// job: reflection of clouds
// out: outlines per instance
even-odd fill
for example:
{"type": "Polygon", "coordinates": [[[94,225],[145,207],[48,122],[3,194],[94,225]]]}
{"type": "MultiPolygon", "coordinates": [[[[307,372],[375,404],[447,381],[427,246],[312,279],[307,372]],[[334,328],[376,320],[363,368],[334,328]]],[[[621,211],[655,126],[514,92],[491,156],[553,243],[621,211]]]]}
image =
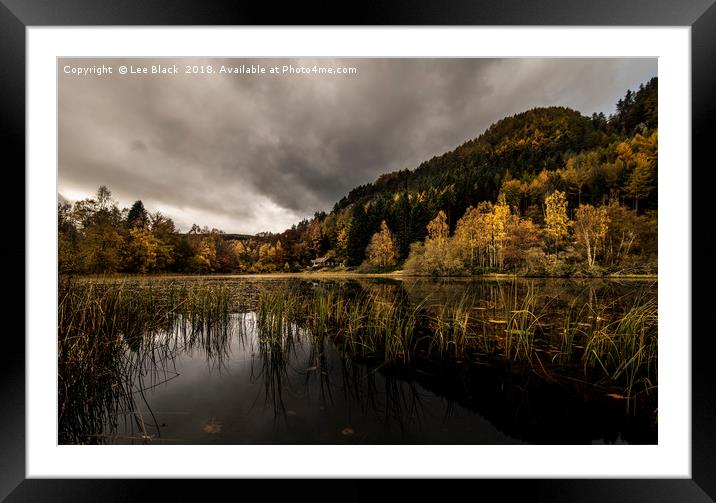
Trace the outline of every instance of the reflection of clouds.
{"type": "MultiPolygon", "coordinates": [[[[358,67],[357,76],[203,76],[191,75],[130,77],[112,74],[99,79],[59,76],[59,191],[66,196],[73,193],[91,196],[100,184],[108,185],[125,207],[141,198],[153,212],[158,207],[182,210],[182,216],[171,214],[185,231],[193,223],[215,227],[218,221],[227,232],[281,231],[318,210],[327,210],[353,187],[375,180],[381,173],[413,167],[480,134],[494,121],[536,106],[566,105],[588,114],[598,111],[610,112],[628,87],[632,88],[656,74],[656,60],[543,59],[467,60],[436,59],[308,60],[293,63],[358,67]]],[[[180,60],[191,63],[221,65],[221,60],[180,60]]],[[[108,62],[82,60],[82,66],[108,62]]],[[[138,63],[111,59],[113,65],[138,63]]],[[[233,66],[247,61],[225,60],[233,66]]]]}

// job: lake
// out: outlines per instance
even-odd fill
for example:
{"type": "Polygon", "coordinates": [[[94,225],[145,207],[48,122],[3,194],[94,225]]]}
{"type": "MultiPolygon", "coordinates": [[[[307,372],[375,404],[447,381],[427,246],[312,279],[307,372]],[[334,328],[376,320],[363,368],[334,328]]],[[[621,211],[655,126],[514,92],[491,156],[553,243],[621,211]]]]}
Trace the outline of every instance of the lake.
{"type": "Polygon", "coordinates": [[[441,279],[345,277],[271,277],[212,276],[208,277],[73,280],[60,285],[59,359],[60,443],[181,444],[651,444],[657,443],[656,320],[657,281],[649,280],[555,279],[441,279]]]}

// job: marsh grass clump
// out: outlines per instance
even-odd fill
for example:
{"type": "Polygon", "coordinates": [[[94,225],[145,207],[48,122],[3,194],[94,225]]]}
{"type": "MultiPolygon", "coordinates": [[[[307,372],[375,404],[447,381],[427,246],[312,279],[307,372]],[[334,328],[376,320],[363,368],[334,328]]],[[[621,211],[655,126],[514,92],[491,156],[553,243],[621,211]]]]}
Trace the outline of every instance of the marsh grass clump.
{"type": "Polygon", "coordinates": [[[506,359],[518,361],[522,360],[529,362],[533,359],[534,351],[535,333],[539,326],[540,316],[536,314],[537,308],[537,299],[533,286],[530,282],[524,295],[519,296],[517,287],[514,283],[511,289],[513,293],[511,299],[502,301],[505,308],[505,318],[507,322],[505,329],[505,336],[504,355],[506,359]]]}
{"type": "Polygon", "coordinates": [[[396,361],[408,362],[414,349],[415,334],[418,329],[420,306],[411,307],[405,299],[394,297],[386,299],[373,299],[370,311],[368,329],[369,337],[372,342],[378,344],[382,349],[385,364],[396,361]]]}
{"type": "Polygon", "coordinates": [[[595,370],[603,379],[623,383],[625,398],[632,398],[639,391],[649,391],[656,387],[658,352],[658,307],[656,299],[638,296],[627,310],[615,320],[590,332],[588,336],[582,360],[585,370],[595,370]]]}
{"type": "Polygon", "coordinates": [[[420,306],[411,307],[407,301],[380,290],[343,291],[339,289],[314,288],[307,290],[292,286],[284,286],[273,291],[262,293],[257,306],[257,314],[260,338],[283,337],[299,327],[318,342],[330,337],[347,354],[363,357],[381,357],[385,363],[400,361],[407,362],[414,349],[415,336],[418,330],[420,306]]]}
{"type": "Polygon", "coordinates": [[[58,383],[60,443],[80,438],[84,441],[94,440],[91,436],[100,434],[104,431],[106,423],[116,422],[117,412],[130,404],[124,382],[115,380],[123,365],[123,343],[120,337],[107,337],[119,320],[105,316],[106,312],[118,303],[117,295],[108,294],[103,288],[92,286],[84,291],[75,289],[69,284],[60,285],[58,317],[58,383]],[[96,296],[104,302],[95,302],[96,296]]]}
{"type": "Polygon", "coordinates": [[[559,352],[553,356],[552,361],[562,364],[568,364],[574,359],[575,340],[578,336],[579,332],[577,324],[582,317],[581,315],[582,311],[576,309],[576,299],[569,303],[564,313],[559,334],[559,352]]]}
{"type": "Polygon", "coordinates": [[[257,315],[257,327],[259,331],[259,336],[262,341],[271,340],[284,340],[292,335],[292,327],[301,321],[303,311],[299,294],[290,287],[286,287],[261,291],[256,309],[257,315]]]}
{"type": "Polygon", "coordinates": [[[439,307],[436,315],[431,321],[432,334],[429,338],[429,356],[435,352],[441,357],[449,355],[455,358],[460,358],[464,357],[469,338],[473,337],[470,324],[471,318],[471,310],[475,302],[474,298],[466,292],[456,301],[446,303],[439,307]]]}
{"type": "Polygon", "coordinates": [[[328,332],[345,352],[362,357],[381,357],[385,363],[401,360],[405,362],[409,360],[416,327],[416,318],[406,302],[387,292],[379,290],[363,289],[357,292],[352,292],[341,295],[339,300],[334,297],[328,298],[320,291],[317,295],[333,305],[332,311],[336,315],[330,318],[328,332]]]}
{"type": "Polygon", "coordinates": [[[536,357],[539,346],[548,347],[548,334],[546,330],[549,325],[543,324],[543,318],[547,316],[550,307],[551,299],[540,299],[535,292],[534,283],[528,282],[524,290],[518,287],[518,283],[514,280],[506,285],[498,284],[496,294],[490,304],[491,318],[482,321],[483,327],[481,338],[481,346],[484,351],[499,352],[503,360],[513,362],[523,362],[531,366],[536,357]]]}
{"type": "Polygon", "coordinates": [[[199,282],[156,285],[133,281],[80,281],[70,278],[61,278],[58,292],[58,386],[60,443],[79,443],[100,442],[108,429],[113,430],[121,420],[134,422],[143,436],[149,438],[139,402],[145,389],[176,375],[171,364],[179,350],[201,349],[213,361],[221,361],[226,355],[231,332],[229,291],[221,285],[207,285],[199,282]]]}

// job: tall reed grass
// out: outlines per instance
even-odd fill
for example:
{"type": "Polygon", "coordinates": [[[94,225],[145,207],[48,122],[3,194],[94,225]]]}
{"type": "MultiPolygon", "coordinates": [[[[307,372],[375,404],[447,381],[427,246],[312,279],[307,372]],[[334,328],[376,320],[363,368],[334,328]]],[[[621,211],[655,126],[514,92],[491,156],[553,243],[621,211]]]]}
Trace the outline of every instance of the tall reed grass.
{"type": "Polygon", "coordinates": [[[631,398],[638,390],[648,392],[656,387],[657,379],[658,347],[658,307],[656,299],[638,296],[624,313],[612,322],[602,324],[595,322],[595,328],[588,333],[586,344],[582,359],[585,369],[594,369],[608,381],[616,381],[625,383],[624,393],[626,398],[631,398]]]}
{"type": "Polygon", "coordinates": [[[410,365],[415,358],[451,361],[472,360],[521,363],[515,367],[542,369],[556,375],[581,373],[580,377],[630,398],[657,388],[658,310],[655,297],[644,293],[624,308],[621,300],[606,304],[591,296],[589,302],[573,301],[555,316],[550,300],[538,296],[532,284],[499,284],[486,296],[465,288],[457,297],[437,299],[425,294],[413,299],[401,285],[288,282],[265,282],[252,293],[256,298],[249,306],[236,290],[223,282],[64,281],[60,282],[58,318],[58,362],[60,443],[81,443],[93,441],[123,420],[133,422],[145,438],[151,438],[151,417],[141,416],[143,390],[176,375],[173,363],[179,351],[201,351],[211,363],[220,366],[228,357],[229,342],[234,335],[255,334],[262,366],[260,370],[277,389],[267,390],[266,396],[280,397],[282,375],[299,338],[310,340],[315,354],[320,355],[324,343],[335,344],[348,357],[367,359],[383,365],[410,365]],[[245,312],[256,311],[248,324],[245,312]]]}
{"type": "Polygon", "coordinates": [[[540,299],[531,283],[521,290],[514,283],[498,290],[489,309],[480,306],[480,300],[466,289],[458,298],[431,303],[427,297],[416,303],[390,289],[365,287],[355,290],[345,290],[339,287],[300,288],[295,286],[285,286],[261,293],[257,309],[261,338],[283,337],[300,328],[316,340],[330,339],[351,356],[377,359],[386,364],[408,364],[418,353],[433,359],[499,358],[546,369],[558,374],[563,368],[570,372],[580,364],[589,378],[632,397],[636,391],[656,387],[656,340],[657,316],[656,301],[645,296],[635,299],[630,307],[607,323],[608,313],[615,307],[592,302],[578,308],[575,300],[563,313],[561,323],[546,323],[552,301],[540,299]],[[603,376],[595,376],[594,370],[603,371],[603,376]],[[554,325],[555,333],[549,333],[554,325]]]}
{"type": "Polygon", "coordinates": [[[165,284],[162,288],[138,282],[104,282],[64,279],[59,283],[58,300],[58,386],[60,443],[86,443],[101,440],[107,430],[114,430],[121,420],[134,422],[143,436],[149,438],[146,421],[141,412],[141,401],[144,390],[176,375],[172,363],[178,351],[200,348],[213,363],[226,358],[232,325],[229,316],[230,305],[227,288],[198,282],[165,284]]]}

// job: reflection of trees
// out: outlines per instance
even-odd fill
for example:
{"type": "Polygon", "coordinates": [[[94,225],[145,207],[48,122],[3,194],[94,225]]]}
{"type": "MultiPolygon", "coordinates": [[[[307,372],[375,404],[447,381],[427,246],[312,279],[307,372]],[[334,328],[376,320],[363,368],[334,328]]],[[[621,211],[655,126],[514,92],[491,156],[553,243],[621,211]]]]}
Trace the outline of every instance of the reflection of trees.
{"type": "Polygon", "coordinates": [[[423,405],[424,392],[413,382],[399,379],[389,373],[385,373],[385,369],[356,361],[349,358],[340,359],[337,363],[340,368],[340,390],[346,402],[356,404],[363,415],[372,415],[380,422],[389,428],[393,425],[398,427],[400,431],[405,431],[411,426],[416,426],[420,424],[424,412],[423,405]]]}
{"type": "MultiPolygon", "coordinates": [[[[654,429],[640,419],[623,414],[623,405],[589,394],[587,389],[566,390],[562,385],[547,382],[536,374],[484,365],[439,363],[427,360],[413,361],[409,368],[386,368],[346,357],[327,340],[316,341],[304,334],[294,340],[294,347],[299,348],[289,359],[266,353],[260,355],[260,370],[253,377],[263,381],[263,403],[273,409],[277,418],[286,419],[287,408],[284,404],[281,389],[291,387],[293,399],[305,400],[317,395],[322,407],[356,408],[363,417],[371,417],[387,431],[394,428],[403,433],[418,431],[430,422],[426,416],[428,410],[442,412],[442,422],[447,424],[457,409],[464,409],[479,415],[507,436],[530,443],[584,444],[596,439],[614,443],[619,438],[636,443],[654,442],[654,429]],[[432,395],[438,398],[430,410],[426,408],[426,398],[432,395]]],[[[455,437],[454,442],[461,443],[462,439],[455,437]]]]}
{"type": "MultiPolygon", "coordinates": [[[[161,436],[144,392],[177,376],[175,362],[181,354],[204,356],[209,372],[222,371],[230,357],[229,346],[235,335],[237,343],[256,350],[256,359],[252,359],[251,380],[262,384],[258,399],[274,411],[276,419],[286,418],[285,389],[303,401],[316,398],[325,407],[354,407],[364,416],[371,416],[388,430],[411,431],[427,422],[426,396],[435,395],[446,422],[457,408],[464,408],[482,416],[509,436],[532,443],[583,443],[602,436],[610,442],[620,431],[625,439],[637,443],[654,440],[654,428],[637,417],[623,416],[623,402],[610,402],[576,383],[569,389],[538,376],[533,369],[429,360],[418,352],[407,365],[399,361],[387,366],[370,355],[351,354],[343,345],[293,322],[278,334],[259,325],[253,313],[237,314],[224,310],[173,309],[134,319],[126,298],[111,297],[104,291],[95,291],[100,299],[97,309],[88,304],[75,305],[81,298],[61,299],[59,338],[59,443],[103,443],[118,440],[149,442],[161,436]],[[129,431],[129,436],[118,437],[116,431],[129,431]]],[[[638,289],[609,282],[573,281],[564,282],[533,280],[499,282],[359,280],[300,284],[303,293],[321,290],[356,299],[372,299],[393,306],[395,317],[420,303],[427,316],[434,316],[438,307],[468,294],[475,299],[476,315],[493,317],[505,312],[505,299],[519,298],[532,286],[540,291],[540,309],[553,310],[560,324],[564,322],[564,311],[572,306],[582,306],[572,321],[575,326],[592,316],[590,323],[623,312],[638,294],[638,289]]],[[[560,340],[548,339],[559,347],[560,340]]],[[[134,310],[142,303],[135,299],[134,310]]]]}
{"type": "Polygon", "coordinates": [[[271,407],[276,417],[285,419],[287,412],[282,391],[290,387],[292,396],[307,400],[314,396],[318,397],[319,403],[326,408],[336,406],[339,401],[350,406],[357,406],[363,415],[373,414],[376,418],[387,425],[394,424],[403,429],[410,423],[420,422],[421,393],[413,383],[399,380],[379,373],[379,368],[355,361],[343,353],[327,338],[311,336],[308,332],[294,325],[278,339],[274,334],[264,333],[260,324],[255,324],[258,362],[255,368],[252,363],[251,382],[262,382],[262,396],[257,397],[257,401],[262,399],[265,406],[271,407]]]}
{"type": "MultiPolygon", "coordinates": [[[[509,436],[532,443],[588,443],[593,439],[616,440],[618,435],[638,443],[653,441],[654,431],[647,414],[624,415],[624,403],[607,398],[604,391],[581,379],[572,380],[567,376],[551,375],[551,356],[540,352],[530,365],[488,360],[481,363],[464,363],[448,360],[432,361],[417,352],[407,365],[396,361],[385,367],[369,355],[351,353],[340,341],[311,335],[310,331],[295,328],[294,346],[302,349],[284,361],[267,352],[262,358],[264,369],[261,374],[268,394],[265,403],[276,404],[282,385],[294,388],[302,383],[304,389],[295,393],[307,397],[317,391],[324,406],[357,407],[364,416],[371,415],[387,427],[397,425],[401,430],[420,425],[424,421],[426,389],[443,399],[445,421],[458,405],[479,414],[509,436]],[[280,365],[281,372],[269,370],[273,363],[280,365]]],[[[514,311],[515,302],[534,290],[540,291],[531,307],[547,320],[540,324],[542,344],[559,344],[559,340],[550,339],[550,333],[561,328],[554,320],[564,322],[564,310],[573,305],[583,306],[573,322],[598,324],[605,311],[620,314],[639,293],[639,289],[621,287],[610,282],[572,281],[563,289],[543,285],[541,280],[459,283],[459,290],[452,283],[428,285],[408,282],[360,280],[318,284],[313,287],[355,299],[371,299],[403,309],[422,301],[427,313],[463,295],[472,295],[479,309],[476,316],[497,317],[514,311]]],[[[573,363],[570,355],[571,372],[580,373],[585,371],[573,363]]],[[[282,404],[274,407],[276,414],[283,415],[285,411],[282,404]]]]}

